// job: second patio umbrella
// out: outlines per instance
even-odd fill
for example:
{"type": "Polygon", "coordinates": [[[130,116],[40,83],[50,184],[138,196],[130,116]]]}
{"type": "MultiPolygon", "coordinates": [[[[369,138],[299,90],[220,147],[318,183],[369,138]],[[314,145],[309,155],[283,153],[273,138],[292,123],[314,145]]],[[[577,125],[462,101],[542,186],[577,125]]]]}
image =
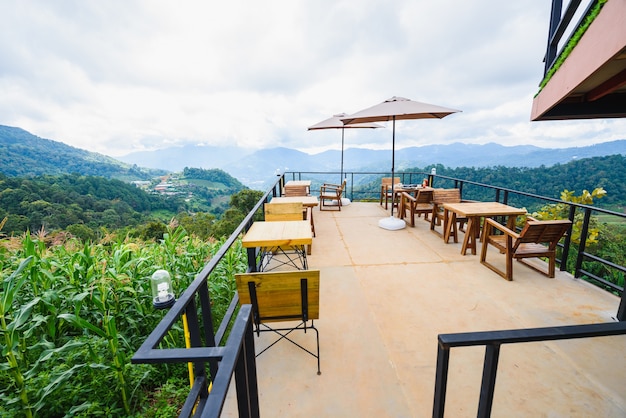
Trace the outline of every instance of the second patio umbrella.
{"type": "Polygon", "coordinates": [[[459,112],[459,110],[451,109],[435,105],[414,101],[401,97],[395,96],[379,104],[339,119],[348,126],[352,124],[386,121],[393,120],[392,147],[391,188],[392,198],[391,217],[379,220],[379,226],[384,229],[395,230],[405,228],[405,222],[400,219],[394,218],[393,214],[395,197],[394,192],[395,154],[395,120],[417,119],[436,118],[440,119],[453,113],[459,112]]]}
{"type": "Polygon", "coordinates": [[[384,126],[374,123],[356,123],[348,125],[344,124],[341,119],[341,118],[349,116],[344,113],[334,114],[333,116],[307,128],[307,130],[337,129],[341,129],[341,167],[340,174],[341,172],[340,184],[343,180],[343,173],[344,151],[344,129],[349,128],[368,128],[372,129],[381,128],[384,126]]]}

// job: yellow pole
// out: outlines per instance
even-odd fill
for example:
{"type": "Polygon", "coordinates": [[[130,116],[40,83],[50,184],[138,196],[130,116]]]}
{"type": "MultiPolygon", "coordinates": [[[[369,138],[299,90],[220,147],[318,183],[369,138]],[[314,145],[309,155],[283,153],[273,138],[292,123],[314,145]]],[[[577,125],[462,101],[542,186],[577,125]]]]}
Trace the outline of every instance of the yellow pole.
{"type": "MultiPolygon", "coordinates": [[[[191,348],[190,335],[187,318],[184,312],[182,316],[183,321],[184,331],[185,342],[186,348],[191,348]]],[[[194,380],[193,363],[188,361],[188,371],[190,383],[190,388],[192,388],[194,380]]],[[[212,387],[212,382],[213,381],[209,382],[208,391],[210,394],[212,387]]]]}
{"type": "MultiPolygon", "coordinates": [[[[190,338],[190,334],[188,324],[187,318],[185,313],[184,312],[182,316],[184,329],[185,344],[187,349],[191,348],[190,338]]],[[[192,362],[188,362],[188,369],[190,384],[190,388],[194,387],[193,386],[194,378],[193,364],[192,362]]]]}

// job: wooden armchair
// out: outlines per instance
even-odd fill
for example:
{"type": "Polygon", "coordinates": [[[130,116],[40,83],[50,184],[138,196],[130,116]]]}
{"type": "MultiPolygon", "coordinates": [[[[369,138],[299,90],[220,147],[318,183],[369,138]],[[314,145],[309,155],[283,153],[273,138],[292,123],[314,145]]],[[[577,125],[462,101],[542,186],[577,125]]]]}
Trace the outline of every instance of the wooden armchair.
{"type": "Polygon", "coordinates": [[[257,357],[273,346],[281,340],[285,339],[317,359],[317,375],[321,374],[320,367],[319,333],[314,324],[314,320],[319,318],[319,288],[320,270],[299,270],[268,273],[251,273],[235,275],[240,304],[251,304],[255,329],[259,337],[261,332],[273,332],[281,336],[257,354],[257,357]],[[316,353],[289,338],[291,332],[299,330],[306,332],[312,329],[316,334],[316,353]],[[280,328],[272,328],[266,323],[277,322],[283,322],[298,321],[297,325],[280,328]]]}
{"type": "Polygon", "coordinates": [[[347,181],[348,180],[344,179],[341,185],[326,183],[323,184],[320,189],[320,211],[325,210],[324,207],[337,207],[340,212],[342,205],[341,199],[346,186],[347,181]]]}
{"type": "Polygon", "coordinates": [[[419,215],[424,214],[425,221],[429,221],[429,214],[431,214],[433,209],[433,202],[432,204],[434,189],[418,189],[417,194],[415,197],[406,192],[402,192],[399,211],[398,211],[400,219],[404,219],[407,215],[407,209],[409,212],[410,225],[414,227],[415,225],[415,214],[419,215]]]}
{"type": "MultiPolygon", "coordinates": [[[[455,203],[466,202],[466,200],[462,200],[461,197],[460,189],[452,188],[454,189],[434,189],[432,201],[433,202],[432,213],[430,228],[433,232],[439,233],[435,228],[435,226],[443,225],[444,215],[443,203],[455,203]]],[[[467,220],[466,218],[457,217],[454,225],[452,225],[452,230],[451,235],[454,239],[454,242],[458,242],[458,230],[464,231],[463,227],[467,220]],[[457,229],[457,223],[459,224],[457,229]]]]}
{"type": "Polygon", "coordinates": [[[520,234],[511,230],[492,219],[485,219],[482,237],[482,248],[480,262],[510,282],[513,278],[513,259],[516,259],[526,265],[552,278],[555,276],[556,248],[559,241],[572,225],[570,220],[561,220],[539,221],[529,216],[520,234]],[[486,261],[487,251],[489,244],[495,247],[506,256],[506,273],[486,261]],[[548,265],[547,270],[522,261],[526,258],[538,258],[548,258],[548,265]],[[496,235],[497,231],[501,232],[496,235]]]}
{"type": "MultiPolygon", "coordinates": [[[[381,206],[383,203],[383,198],[385,202],[385,209],[388,209],[388,201],[392,198],[391,193],[391,183],[392,185],[391,177],[383,177],[381,181],[380,202],[381,206]]],[[[400,177],[394,177],[394,185],[400,184],[400,177]]]]}

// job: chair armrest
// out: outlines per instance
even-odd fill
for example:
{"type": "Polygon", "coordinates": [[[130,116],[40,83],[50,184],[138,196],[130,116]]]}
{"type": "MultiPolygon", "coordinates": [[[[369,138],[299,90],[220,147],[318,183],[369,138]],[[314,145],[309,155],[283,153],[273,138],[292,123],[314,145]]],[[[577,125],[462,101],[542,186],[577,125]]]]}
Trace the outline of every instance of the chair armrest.
{"type": "Polygon", "coordinates": [[[489,228],[492,227],[502,232],[507,235],[511,236],[514,239],[518,239],[520,235],[516,232],[499,223],[493,219],[489,218],[485,218],[485,222],[483,226],[483,240],[489,233],[489,228]]]}
{"type": "Polygon", "coordinates": [[[341,184],[325,183],[324,184],[323,182],[322,187],[337,188],[341,188],[342,186],[341,184]]]}
{"type": "Polygon", "coordinates": [[[320,188],[320,190],[327,191],[338,191],[342,190],[341,187],[327,186],[322,185],[320,188]]]}
{"type": "Polygon", "coordinates": [[[410,201],[415,202],[417,201],[416,197],[412,196],[408,193],[406,192],[402,192],[402,197],[410,201]]]}

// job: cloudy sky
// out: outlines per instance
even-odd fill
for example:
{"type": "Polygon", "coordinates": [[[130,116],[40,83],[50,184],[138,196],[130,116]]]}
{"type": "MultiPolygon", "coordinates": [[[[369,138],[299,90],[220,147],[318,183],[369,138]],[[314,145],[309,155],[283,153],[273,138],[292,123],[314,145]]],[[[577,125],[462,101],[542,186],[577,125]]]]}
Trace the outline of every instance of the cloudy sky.
{"type": "MultiPolygon", "coordinates": [[[[79,0],[25,1],[2,1],[0,10],[0,124],[20,127],[39,136],[112,156],[184,144],[238,145],[253,148],[283,146],[311,152],[340,147],[339,131],[306,131],[307,127],[340,112],[352,113],[396,96],[463,110],[442,120],[401,121],[397,125],[397,147],[457,142],[478,143],[496,142],[505,145],[530,144],[543,147],[570,147],[626,138],[626,120],[529,122],[532,100],[541,79],[550,7],[550,1],[436,0],[287,0],[241,1],[79,0]]],[[[346,146],[390,148],[391,128],[351,131],[346,134],[346,146]]]]}

